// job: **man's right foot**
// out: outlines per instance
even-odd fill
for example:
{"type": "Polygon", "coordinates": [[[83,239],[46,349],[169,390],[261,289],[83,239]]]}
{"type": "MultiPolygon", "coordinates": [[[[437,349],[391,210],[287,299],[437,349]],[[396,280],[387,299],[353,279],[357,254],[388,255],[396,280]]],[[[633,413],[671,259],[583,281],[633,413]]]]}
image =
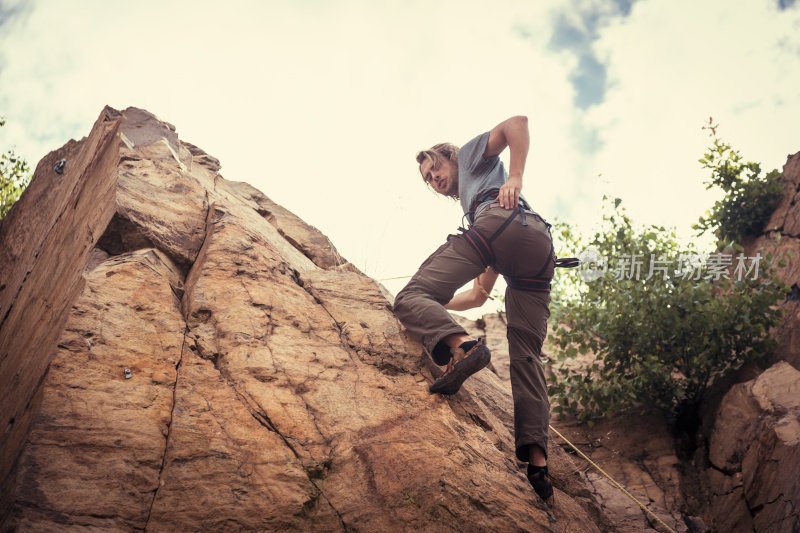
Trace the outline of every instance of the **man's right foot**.
{"type": "Polygon", "coordinates": [[[447,371],[428,388],[431,393],[437,393],[447,395],[455,394],[460,388],[464,381],[470,376],[488,365],[491,359],[491,353],[482,338],[471,348],[465,353],[463,349],[459,347],[454,350],[453,358],[448,366],[447,371]]]}
{"type": "Polygon", "coordinates": [[[554,499],[553,489],[551,484],[547,466],[540,467],[529,464],[527,468],[527,477],[537,495],[543,500],[548,507],[553,507],[554,499]]]}

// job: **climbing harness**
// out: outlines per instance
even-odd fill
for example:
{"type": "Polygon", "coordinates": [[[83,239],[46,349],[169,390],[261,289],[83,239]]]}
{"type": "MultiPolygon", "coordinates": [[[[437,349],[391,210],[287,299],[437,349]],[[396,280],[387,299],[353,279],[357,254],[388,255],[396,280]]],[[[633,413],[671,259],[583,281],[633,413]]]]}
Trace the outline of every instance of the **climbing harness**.
{"type": "Polygon", "coordinates": [[[551,261],[558,268],[570,268],[578,266],[581,261],[577,258],[555,258],[551,230],[551,225],[537,213],[533,211],[524,199],[520,198],[517,206],[502,224],[490,237],[486,238],[473,224],[475,209],[485,202],[496,199],[499,193],[499,189],[490,189],[476,198],[472,205],[472,209],[464,215],[470,222],[469,230],[459,226],[458,230],[463,233],[466,241],[477,253],[485,267],[495,267],[496,257],[492,248],[492,244],[497,237],[505,231],[515,218],[519,215],[523,226],[528,226],[526,215],[531,214],[544,223],[547,229],[551,244],[547,259],[538,273],[532,278],[514,277],[503,275],[507,285],[513,289],[524,291],[550,292],[551,288],[550,279],[543,276],[551,261]]]}

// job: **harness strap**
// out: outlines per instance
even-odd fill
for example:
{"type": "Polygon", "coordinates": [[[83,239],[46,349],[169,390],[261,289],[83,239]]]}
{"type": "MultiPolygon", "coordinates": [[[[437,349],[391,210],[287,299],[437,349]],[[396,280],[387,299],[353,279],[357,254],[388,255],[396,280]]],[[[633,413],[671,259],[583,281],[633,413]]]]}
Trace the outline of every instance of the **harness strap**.
{"type": "Polygon", "coordinates": [[[503,276],[508,286],[515,290],[541,292],[549,292],[551,289],[551,285],[550,280],[542,278],[526,278],[503,276]]]}
{"type": "Polygon", "coordinates": [[[499,194],[499,189],[495,188],[483,192],[483,193],[476,197],[472,204],[471,209],[468,213],[464,213],[467,218],[469,223],[471,226],[474,222],[475,211],[476,211],[478,206],[483,203],[490,200],[496,200],[499,194]]]}
{"type": "Polygon", "coordinates": [[[551,242],[550,250],[548,254],[548,258],[543,265],[539,272],[536,274],[535,278],[540,278],[547,268],[551,261],[557,264],[554,254],[554,248],[552,239],[552,235],[550,233],[550,228],[548,224],[548,233],[550,236],[550,244],[551,242]]]}
{"type": "Polygon", "coordinates": [[[478,254],[479,255],[484,266],[493,266],[496,261],[496,257],[490,245],[491,241],[487,241],[473,225],[469,230],[464,230],[463,228],[459,228],[459,230],[464,232],[464,236],[467,241],[478,254]]]}
{"type": "Polygon", "coordinates": [[[504,222],[494,233],[489,239],[489,243],[492,243],[510,224],[518,213],[522,215],[523,225],[527,226],[527,223],[525,219],[525,214],[521,207],[518,205],[507,218],[504,222]]]}
{"type": "Polygon", "coordinates": [[[527,227],[526,210],[531,212],[544,223],[550,236],[550,248],[547,259],[538,273],[533,278],[527,278],[504,276],[507,285],[513,289],[524,291],[547,292],[551,290],[551,280],[542,276],[551,262],[557,267],[576,267],[581,262],[576,258],[566,258],[556,259],[550,228],[551,224],[547,223],[540,215],[536,214],[524,200],[520,199],[518,205],[510,214],[500,227],[487,239],[472,225],[475,209],[482,203],[491,199],[496,199],[499,192],[499,189],[492,189],[483,194],[473,203],[471,211],[465,214],[470,222],[470,227],[467,231],[462,227],[457,228],[463,233],[466,240],[479,256],[484,266],[494,266],[496,262],[496,256],[492,248],[493,241],[509,226],[516,216],[520,215],[522,224],[527,227]]]}
{"type": "Polygon", "coordinates": [[[479,232],[475,226],[471,226],[469,230],[466,230],[462,227],[458,227],[459,231],[463,232],[467,241],[477,252],[485,266],[495,266],[496,258],[491,245],[496,238],[507,228],[518,213],[522,215],[524,225],[527,225],[524,212],[520,205],[511,212],[511,213],[499,228],[487,239],[479,232]]]}
{"type": "Polygon", "coordinates": [[[558,258],[555,262],[555,266],[561,268],[572,268],[576,267],[580,265],[580,259],[573,257],[568,257],[564,258],[558,258]]]}

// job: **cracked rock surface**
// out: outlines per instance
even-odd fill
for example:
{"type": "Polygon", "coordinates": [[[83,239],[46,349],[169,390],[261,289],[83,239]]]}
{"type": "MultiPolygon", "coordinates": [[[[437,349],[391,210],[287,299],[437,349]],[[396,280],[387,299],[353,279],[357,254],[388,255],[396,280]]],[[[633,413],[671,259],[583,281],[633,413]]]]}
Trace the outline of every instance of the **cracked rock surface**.
{"type": "Polygon", "coordinates": [[[758,531],[791,532],[800,530],[800,486],[797,482],[797,472],[800,467],[800,372],[786,362],[779,362],[752,380],[734,385],[721,402],[709,439],[709,468],[705,473],[704,480],[709,492],[709,515],[719,531],[753,530],[758,531]]]}
{"type": "Polygon", "coordinates": [[[554,449],[552,463],[558,478],[555,508],[549,511],[533,492],[513,454],[511,397],[502,382],[491,372],[480,372],[450,399],[428,394],[427,385],[439,372],[397,322],[380,287],[339,256],[328,239],[252,187],[221,178],[219,161],[176,136],[175,128],[142,109],[104,110],[88,137],[49,154],[38,167],[32,184],[0,227],[0,418],[5,431],[0,442],[0,528],[34,531],[96,530],[104,531],[614,531],[566,454],[554,449]],[[55,176],[51,160],[68,158],[64,176],[55,176]]]}
{"type": "MultiPolygon", "coordinates": [[[[680,487],[680,463],[675,452],[671,431],[662,417],[648,415],[619,420],[599,420],[591,427],[579,424],[574,418],[558,419],[555,415],[551,419],[551,425],[568,439],[677,533],[691,531],[686,522],[696,518],[687,515],[680,487]]],[[[579,477],[585,484],[594,499],[619,532],[658,531],[651,518],[641,508],[575,452],[572,448],[551,431],[551,451],[571,454],[574,471],[567,473],[555,467],[553,475],[557,481],[569,474],[579,477]]],[[[492,352],[492,362],[495,371],[505,386],[510,387],[508,344],[506,338],[505,313],[486,314],[476,322],[459,317],[459,321],[471,334],[484,337],[492,352]]],[[[543,345],[542,356],[545,363],[552,350],[548,336],[543,345]]]]}
{"type": "Polygon", "coordinates": [[[778,328],[777,335],[779,345],[768,362],[786,361],[800,370],[800,152],[789,156],[782,170],[783,195],[760,236],[743,241],[744,255],[748,257],[754,257],[758,254],[764,257],[771,253],[776,259],[777,275],[792,289],[785,302],[780,305],[784,311],[783,324],[778,328]],[[777,266],[777,257],[786,259],[784,267],[777,266]]]}

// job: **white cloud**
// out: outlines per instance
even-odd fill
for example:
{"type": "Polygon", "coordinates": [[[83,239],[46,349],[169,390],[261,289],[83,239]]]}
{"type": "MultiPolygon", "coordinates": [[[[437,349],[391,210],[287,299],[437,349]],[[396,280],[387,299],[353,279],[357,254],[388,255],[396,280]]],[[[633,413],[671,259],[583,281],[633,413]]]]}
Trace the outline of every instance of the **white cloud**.
{"type": "Polygon", "coordinates": [[[624,196],[636,219],[687,227],[711,204],[715,194],[705,191],[701,182],[707,176],[696,161],[711,141],[700,128],[709,115],[721,124],[720,135],[739,149],[746,158],[763,162],[766,170],[783,166],[787,152],[797,151],[800,134],[800,56],[783,50],[778,42],[800,42],[797,32],[790,29],[798,24],[798,11],[780,13],[763,3],[745,2],[732,9],[720,2],[686,2],[651,0],[635,4],[630,17],[619,21],[604,31],[597,46],[608,59],[610,86],[605,102],[588,115],[601,133],[606,146],[595,162],[613,183],[614,192],[624,196]]]}

